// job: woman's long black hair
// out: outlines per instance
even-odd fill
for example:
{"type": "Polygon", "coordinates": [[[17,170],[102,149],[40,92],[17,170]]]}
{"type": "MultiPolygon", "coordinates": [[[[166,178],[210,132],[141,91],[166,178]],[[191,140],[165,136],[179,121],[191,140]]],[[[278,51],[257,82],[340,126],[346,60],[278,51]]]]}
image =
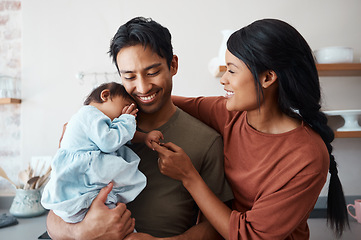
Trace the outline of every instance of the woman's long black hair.
{"type": "Polygon", "coordinates": [[[331,175],[329,185],[327,205],[327,214],[328,222],[338,238],[349,225],[345,200],[341,184],[338,176],[337,165],[333,156],[331,143],[334,139],[334,134],[331,128],[327,124],[327,118],[321,110],[321,95],[319,79],[312,51],[308,44],[298,31],[287,23],[276,19],[265,19],[256,21],[232,34],[227,43],[227,49],[246,64],[254,76],[259,102],[263,94],[258,75],[267,70],[273,70],[278,77],[279,87],[279,97],[278,101],[281,109],[288,116],[301,119],[311,126],[310,127],[320,135],[327,147],[330,158],[329,172],[331,175]]]}

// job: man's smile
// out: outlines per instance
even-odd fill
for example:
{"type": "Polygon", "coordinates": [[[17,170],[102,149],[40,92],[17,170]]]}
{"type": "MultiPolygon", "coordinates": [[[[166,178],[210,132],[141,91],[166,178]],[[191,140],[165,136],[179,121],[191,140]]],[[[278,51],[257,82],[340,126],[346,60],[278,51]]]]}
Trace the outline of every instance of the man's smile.
{"type": "Polygon", "coordinates": [[[155,98],[158,92],[156,92],[150,95],[144,96],[136,95],[137,98],[143,103],[148,103],[152,102],[155,98]]]}

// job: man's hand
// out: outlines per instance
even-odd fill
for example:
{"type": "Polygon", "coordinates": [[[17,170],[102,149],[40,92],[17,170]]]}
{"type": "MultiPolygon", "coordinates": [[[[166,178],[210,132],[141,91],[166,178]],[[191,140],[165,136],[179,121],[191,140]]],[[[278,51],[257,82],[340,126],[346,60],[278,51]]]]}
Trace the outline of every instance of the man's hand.
{"type": "Polygon", "coordinates": [[[101,190],[98,195],[94,200],[85,218],[80,224],[83,224],[87,228],[92,230],[91,236],[87,236],[89,240],[95,237],[95,239],[123,239],[127,235],[133,232],[135,223],[134,219],[131,218],[131,212],[127,209],[125,204],[119,203],[114,209],[110,209],[104,204],[107,198],[107,196],[112,189],[114,183],[110,183],[109,185],[101,190]]]}
{"type": "Polygon", "coordinates": [[[129,210],[127,210],[125,204],[118,204],[114,209],[110,209],[104,204],[110,191],[114,185],[111,182],[108,186],[102,189],[94,200],[90,208],[83,221],[74,224],[65,222],[51,211],[49,213],[47,220],[47,229],[52,239],[84,239],[88,240],[95,239],[114,239],[119,240],[123,238],[134,231],[135,220],[131,218],[131,214],[129,210]]]}

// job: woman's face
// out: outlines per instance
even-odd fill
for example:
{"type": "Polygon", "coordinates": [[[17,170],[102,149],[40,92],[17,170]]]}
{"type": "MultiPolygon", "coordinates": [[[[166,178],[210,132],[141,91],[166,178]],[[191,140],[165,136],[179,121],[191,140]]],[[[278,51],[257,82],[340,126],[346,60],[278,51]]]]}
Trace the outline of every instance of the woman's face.
{"type": "Polygon", "coordinates": [[[251,72],[245,64],[245,63],[231,53],[227,50],[225,55],[227,70],[220,80],[220,84],[224,85],[224,89],[226,92],[225,96],[227,100],[226,108],[230,111],[250,111],[258,108],[258,98],[253,76],[251,72]]]}

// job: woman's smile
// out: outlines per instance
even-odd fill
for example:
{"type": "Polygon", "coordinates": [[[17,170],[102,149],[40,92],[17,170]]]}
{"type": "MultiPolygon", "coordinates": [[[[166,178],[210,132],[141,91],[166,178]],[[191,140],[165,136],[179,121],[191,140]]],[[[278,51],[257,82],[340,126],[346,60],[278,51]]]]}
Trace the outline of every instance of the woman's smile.
{"type": "Polygon", "coordinates": [[[225,93],[225,98],[230,98],[235,94],[233,93],[235,92],[231,91],[225,89],[226,95],[225,93]]]}

